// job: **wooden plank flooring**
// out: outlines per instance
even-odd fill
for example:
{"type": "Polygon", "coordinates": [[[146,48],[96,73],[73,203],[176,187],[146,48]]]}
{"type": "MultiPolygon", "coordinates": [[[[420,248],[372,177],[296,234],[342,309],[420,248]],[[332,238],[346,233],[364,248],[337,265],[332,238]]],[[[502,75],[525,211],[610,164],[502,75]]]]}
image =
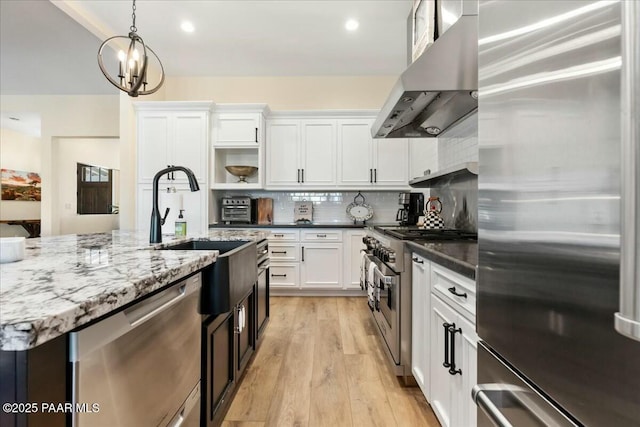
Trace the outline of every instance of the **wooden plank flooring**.
{"type": "Polygon", "coordinates": [[[323,427],[346,426],[415,427],[419,426],[438,427],[438,422],[418,387],[404,388],[392,373],[374,322],[365,301],[361,298],[271,297],[271,318],[261,345],[245,375],[223,423],[223,427],[323,427]]]}

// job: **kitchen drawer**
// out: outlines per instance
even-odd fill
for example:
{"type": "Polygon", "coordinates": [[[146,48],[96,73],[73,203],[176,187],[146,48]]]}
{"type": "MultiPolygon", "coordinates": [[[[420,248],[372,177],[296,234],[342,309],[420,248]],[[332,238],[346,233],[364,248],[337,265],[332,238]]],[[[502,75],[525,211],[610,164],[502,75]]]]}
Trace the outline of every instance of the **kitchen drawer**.
{"type": "Polygon", "coordinates": [[[432,262],[431,277],[431,286],[432,292],[440,297],[457,311],[473,323],[475,323],[476,313],[476,286],[475,281],[432,262]]]}
{"type": "Polygon", "coordinates": [[[300,251],[298,243],[293,243],[289,244],[285,243],[271,243],[269,246],[269,257],[272,262],[283,261],[299,261],[299,253],[300,251]]]}
{"type": "Polygon", "coordinates": [[[314,230],[302,230],[301,241],[308,242],[319,242],[323,241],[336,242],[342,242],[342,230],[335,230],[331,229],[327,230],[321,229],[316,229],[314,230]]]}
{"type": "Polygon", "coordinates": [[[276,241],[292,241],[297,242],[299,239],[299,230],[283,229],[273,229],[268,237],[269,240],[273,242],[276,241]]]}
{"type": "Polygon", "coordinates": [[[299,264],[282,264],[273,262],[270,264],[269,279],[269,287],[276,287],[297,288],[299,284],[299,264]]]}

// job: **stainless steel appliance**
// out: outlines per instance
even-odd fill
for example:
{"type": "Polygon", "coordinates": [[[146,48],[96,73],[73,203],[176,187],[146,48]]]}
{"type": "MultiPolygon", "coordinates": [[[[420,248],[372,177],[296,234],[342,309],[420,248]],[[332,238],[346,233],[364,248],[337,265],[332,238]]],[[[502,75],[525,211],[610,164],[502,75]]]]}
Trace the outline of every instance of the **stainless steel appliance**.
{"type": "Polygon", "coordinates": [[[477,59],[478,3],[473,0],[439,0],[436,4],[440,27],[440,37],[421,54],[402,74],[392,89],[371,129],[372,137],[377,138],[435,137],[477,109],[478,103],[477,97],[478,77],[477,59]]]}
{"type": "Polygon", "coordinates": [[[72,391],[71,402],[75,405],[87,405],[90,410],[73,413],[71,425],[75,427],[150,426],[185,426],[196,427],[200,425],[201,319],[197,309],[202,276],[198,273],[82,330],[70,334],[69,344],[70,359],[72,363],[72,391]],[[91,403],[99,404],[98,411],[92,410],[91,403]]]}
{"type": "MultiPolygon", "coordinates": [[[[634,1],[612,2],[588,1],[491,1],[480,1],[479,205],[479,260],[477,304],[478,358],[478,383],[473,392],[478,408],[478,425],[523,426],[535,425],[640,426],[640,343],[616,330],[621,316],[631,325],[638,322],[632,317],[640,302],[626,291],[638,288],[638,166],[639,160],[640,4],[634,1]],[[618,274],[623,259],[623,275],[618,274]],[[621,200],[624,211],[620,222],[621,200]]],[[[621,328],[621,332],[633,336],[633,328],[621,328]]]]}
{"type": "Polygon", "coordinates": [[[388,350],[388,355],[393,365],[395,374],[403,378],[405,385],[416,385],[411,370],[411,317],[412,301],[411,276],[412,264],[411,253],[405,249],[405,240],[453,240],[472,239],[476,237],[475,233],[460,232],[456,230],[426,230],[415,227],[382,227],[376,226],[367,229],[363,242],[367,248],[367,260],[373,262],[377,268],[375,272],[375,302],[371,307],[373,316],[388,350]]]}
{"type": "Polygon", "coordinates": [[[221,219],[223,223],[228,224],[240,223],[241,224],[249,224],[255,222],[256,209],[255,208],[255,201],[249,197],[230,196],[221,198],[221,219]]]}

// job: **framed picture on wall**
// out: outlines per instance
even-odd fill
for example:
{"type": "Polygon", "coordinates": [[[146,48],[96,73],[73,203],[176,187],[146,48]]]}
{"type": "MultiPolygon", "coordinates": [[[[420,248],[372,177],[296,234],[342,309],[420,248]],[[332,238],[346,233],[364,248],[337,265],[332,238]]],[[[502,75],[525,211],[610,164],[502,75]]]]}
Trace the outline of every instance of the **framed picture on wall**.
{"type": "Polygon", "coordinates": [[[1,188],[1,199],[9,201],[41,201],[41,178],[39,174],[34,172],[30,172],[7,169],[1,169],[0,190],[1,188]]]}

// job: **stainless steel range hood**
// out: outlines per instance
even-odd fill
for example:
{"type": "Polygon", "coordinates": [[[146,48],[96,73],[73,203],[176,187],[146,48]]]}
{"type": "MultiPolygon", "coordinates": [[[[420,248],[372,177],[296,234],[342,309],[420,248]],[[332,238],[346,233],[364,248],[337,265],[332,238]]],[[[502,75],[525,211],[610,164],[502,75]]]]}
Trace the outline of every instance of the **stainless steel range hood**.
{"type": "Polygon", "coordinates": [[[469,14],[464,14],[421,55],[399,78],[372,127],[372,137],[380,138],[436,137],[448,128],[477,109],[478,67],[478,21],[477,8],[469,14]]]}

